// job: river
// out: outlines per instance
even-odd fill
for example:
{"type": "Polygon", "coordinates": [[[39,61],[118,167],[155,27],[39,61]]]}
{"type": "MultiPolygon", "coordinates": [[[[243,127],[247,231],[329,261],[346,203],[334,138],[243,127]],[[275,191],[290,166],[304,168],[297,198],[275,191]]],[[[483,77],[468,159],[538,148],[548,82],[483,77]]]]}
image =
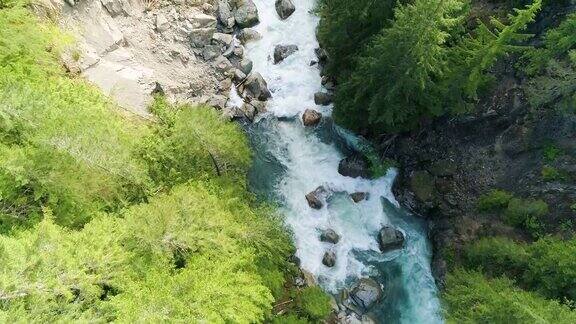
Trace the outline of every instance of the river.
{"type": "Polygon", "coordinates": [[[390,170],[386,176],[373,180],[345,177],[338,173],[338,164],[360,140],[331,122],[331,107],[322,107],[314,105],[313,94],[322,89],[318,67],[309,65],[316,58],[314,49],[318,47],[315,31],[319,18],[314,14],[315,0],[293,0],[297,10],[288,20],[280,20],[276,12],[273,0],[256,0],[261,22],[254,29],[263,34],[263,39],[246,45],[246,56],[254,62],[254,70],[261,73],[266,80],[274,97],[268,101],[268,112],[260,116],[248,129],[256,160],[250,175],[251,189],[264,198],[276,202],[285,218],[285,224],[292,231],[301,267],[314,275],[323,289],[332,294],[352,285],[361,277],[370,277],[380,282],[384,288],[385,297],[373,310],[372,317],[379,323],[441,323],[442,319],[436,287],[430,269],[431,252],[424,222],[400,210],[390,189],[397,170],[390,170]],[[392,224],[406,235],[406,243],[402,250],[382,254],[378,248],[377,234],[384,224],[392,224]],[[304,197],[321,184],[334,193],[320,211],[309,207],[304,197]],[[277,44],[296,44],[300,50],[277,65],[270,59],[277,44]],[[323,120],[319,126],[305,129],[301,121],[301,115],[309,107],[323,113],[323,120]],[[336,245],[319,241],[320,230],[333,229],[342,237],[336,245]],[[336,265],[330,269],[322,264],[323,255],[329,249],[333,249],[337,257],[336,265]],[[368,191],[369,199],[355,204],[347,193],[368,191]]]}

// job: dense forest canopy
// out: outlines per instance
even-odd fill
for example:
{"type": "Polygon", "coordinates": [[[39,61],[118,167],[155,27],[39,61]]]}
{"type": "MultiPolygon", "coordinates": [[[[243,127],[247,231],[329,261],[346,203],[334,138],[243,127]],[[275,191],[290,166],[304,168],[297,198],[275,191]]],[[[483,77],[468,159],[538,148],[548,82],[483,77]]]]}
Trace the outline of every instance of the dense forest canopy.
{"type": "MultiPolygon", "coordinates": [[[[357,1],[321,0],[318,10],[322,19],[318,31],[319,42],[327,53],[328,59],[324,74],[336,83],[334,107],[334,118],[337,123],[376,140],[380,137],[419,131],[427,124],[442,117],[457,117],[476,114],[476,110],[505,73],[520,82],[527,102],[529,119],[535,119],[549,111],[556,116],[572,116],[576,111],[576,15],[567,11],[571,1],[549,1],[537,0],[515,1],[475,0],[357,1]],[[555,19],[541,21],[544,14],[555,19]]],[[[453,323],[531,323],[536,322],[571,323],[576,320],[574,305],[576,298],[574,235],[565,235],[572,222],[551,226],[550,208],[546,202],[537,198],[521,198],[503,190],[494,190],[481,196],[476,207],[476,214],[491,214],[504,224],[525,233],[523,241],[485,234],[478,241],[465,242],[463,249],[441,251],[449,271],[442,295],[447,321],[453,323]]],[[[544,182],[556,180],[569,181],[569,177],[546,165],[541,174],[544,182]]],[[[552,144],[543,149],[544,161],[555,161],[563,153],[552,144]]]]}
{"type": "Polygon", "coordinates": [[[249,323],[283,319],[272,315],[272,305],[283,297],[295,300],[285,316],[295,321],[307,321],[325,317],[330,310],[328,297],[317,287],[298,289],[283,286],[297,271],[289,260],[293,252],[289,234],[282,226],[274,209],[256,200],[247,188],[246,176],[251,163],[251,154],[246,137],[238,125],[223,120],[214,109],[207,107],[175,106],[158,96],[151,107],[155,120],[145,120],[127,114],[85,81],[68,75],[59,62],[61,50],[75,46],[70,37],[59,32],[53,23],[36,18],[22,1],[0,1],[0,157],[0,322],[143,322],[176,321],[222,323],[249,323]]]}

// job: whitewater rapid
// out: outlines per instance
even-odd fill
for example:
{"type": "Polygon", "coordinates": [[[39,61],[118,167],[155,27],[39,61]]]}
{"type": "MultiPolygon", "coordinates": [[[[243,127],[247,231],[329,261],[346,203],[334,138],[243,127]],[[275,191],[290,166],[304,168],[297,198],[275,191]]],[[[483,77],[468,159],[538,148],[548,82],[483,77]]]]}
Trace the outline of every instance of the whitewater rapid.
{"type": "Polygon", "coordinates": [[[350,287],[358,278],[371,277],[383,284],[386,297],[373,313],[379,322],[416,323],[442,323],[436,289],[430,268],[430,251],[424,224],[400,210],[391,190],[396,171],[391,169],[386,176],[375,180],[345,177],[338,173],[338,163],[359,140],[331,123],[331,107],[316,106],[313,99],[314,93],[323,90],[318,68],[309,63],[317,59],[314,50],[319,46],[314,33],[319,19],[314,13],[315,0],[293,0],[297,10],[288,20],[280,20],[275,10],[274,0],[255,0],[261,21],[255,28],[264,38],[246,45],[247,57],[254,62],[253,71],[261,72],[274,96],[267,103],[268,113],[261,115],[249,130],[256,157],[251,176],[251,183],[254,190],[279,204],[287,226],[291,229],[302,268],[314,274],[323,289],[335,294],[342,288],[350,287]],[[376,236],[384,224],[391,224],[405,233],[407,241],[404,249],[384,254],[380,253],[376,236]],[[323,186],[334,192],[323,209],[317,211],[309,207],[304,196],[319,186],[323,186]],[[301,122],[302,114],[308,107],[323,113],[323,122],[317,128],[304,128],[301,122]],[[299,50],[276,66],[271,58],[277,44],[297,45],[299,50]],[[333,229],[342,237],[337,245],[319,241],[320,230],[333,229]],[[335,267],[329,268],[322,264],[323,254],[330,249],[336,252],[337,260],[335,267]],[[356,204],[347,195],[354,192],[369,192],[369,199],[356,204]],[[384,209],[381,196],[391,203],[384,209]]]}

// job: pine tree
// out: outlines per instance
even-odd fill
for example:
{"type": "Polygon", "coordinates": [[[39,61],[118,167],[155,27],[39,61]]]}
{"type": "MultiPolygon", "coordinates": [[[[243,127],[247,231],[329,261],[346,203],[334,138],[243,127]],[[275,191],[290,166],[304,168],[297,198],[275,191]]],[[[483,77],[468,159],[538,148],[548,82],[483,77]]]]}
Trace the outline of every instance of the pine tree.
{"type": "Polygon", "coordinates": [[[397,6],[395,13],[395,21],[391,27],[383,30],[357,60],[357,67],[348,80],[342,83],[336,96],[336,106],[335,117],[337,122],[356,130],[369,126],[373,129],[378,128],[385,131],[396,131],[408,128],[416,123],[420,117],[441,115],[447,108],[442,99],[442,90],[438,82],[448,71],[448,58],[449,50],[446,45],[451,37],[451,31],[462,23],[464,4],[458,0],[418,0],[411,4],[397,6]]]}

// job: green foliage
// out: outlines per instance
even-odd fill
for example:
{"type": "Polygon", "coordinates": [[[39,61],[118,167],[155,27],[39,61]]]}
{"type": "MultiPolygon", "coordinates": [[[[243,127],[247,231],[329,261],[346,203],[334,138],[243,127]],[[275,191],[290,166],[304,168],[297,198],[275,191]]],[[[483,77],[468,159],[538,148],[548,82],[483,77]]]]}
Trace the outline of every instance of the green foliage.
{"type": "MultiPolygon", "coordinates": [[[[379,1],[361,0],[351,2],[347,0],[321,0],[319,6],[319,13],[321,20],[318,27],[317,36],[322,48],[326,50],[330,58],[326,67],[327,74],[339,80],[345,81],[353,71],[353,64],[356,58],[375,35],[379,33],[384,27],[388,27],[393,16],[393,10],[398,1],[394,0],[383,0],[379,1]]],[[[403,3],[407,1],[399,1],[403,3]]]]}
{"type": "MultiPolygon", "coordinates": [[[[515,10],[515,15],[510,15],[507,25],[494,18],[489,25],[479,21],[479,27],[472,33],[463,35],[467,5],[461,0],[417,0],[406,4],[399,4],[394,11],[394,20],[389,27],[384,26],[379,33],[368,36],[362,51],[346,51],[343,59],[350,61],[351,53],[358,53],[353,60],[353,70],[342,78],[336,92],[334,116],[336,122],[355,131],[363,130],[375,135],[385,132],[398,132],[412,129],[423,119],[429,119],[449,113],[465,112],[478,98],[478,90],[487,86],[492,79],[488,72],[497,60],[510,53],[526,50],[521,43],[531,36],[523,33],[541,7],[541,0],[537,0],[522,10],[515,10]]],[[[354,39],[343,40],[344,36],[335,32],[328,37],[328,44],[336,43],[332,37],[346,43],[354,39]]],[[[325,25],[330,27],[332,19],[338,27],[342,21],[324,12],[325,25]]],[[[337,53],[329,58],[337,61],[342,58],[331,46],[332,51],[337,53]]],[[[321,12],[329,11],[332,7],[324,6],[321,12]]],[[[321,29],[321,36],[329,32],[321,29]]]]}
{"type": "Polygon", "coordinates": [[[573,239],[565,241],[553,238],[544,238],[531,245],[529,249],[531,256],[525,280],[529,285],[547,297],[560,299],[567,298],[576,302],[576,239],[573,239]]]}
{"type": "Polygon", "coordinates": [[[497,211],[506,208],[508,204],[513,197],[512,194],[502,190],[495,189],[486,194],[482,195],[478,200],[477,205],[477,209],[484,212],[491,211],[497,211]]]}
{"type": "Polygon", "coordinates": [[[555,301],[547,300],[534,293],[527,292],[514,287],[512,282],[505,278],[488,280],[480,273],[471,271],[457,270],[447,276],[447,285],[443,297],[446,309],[447,323],[572,323],[576,322],[576,313],[568,307],[555,301]]]}
{"type": "Polygon", "coordinates": [[[549,162],[554,162],[559,156],[563,155],[563,151],[555,145],[550,144],[545,146],[543,153],[544,159],[549,162]]]}
{"type": "Polygon", "coordinates": [[[546,216],[549,212],[549,208],[546,202],[539,200],[525,200],[517,198],[510,199],[510,201],[504,215],[505,221],[510,225],[523,227],[535,236],[539,236],[541,229],[541,223],[542,217],[546,216]]]}
{"type": "Polygon", "coordinates": [[[292,314],[290,315],[284,315],[277,317],[273,318],[271,322],[273,324],[307,324],[310,322],[307,320],[299,317],[296,315],[292,314]]]}
{"type": "Polygon", "coordinates": [[[464,264],[467,268],[481,270],[493,277],[505,275],[512,278],[521,278],[527,266],[530,256],[525,245],[520,243],[517,243],[507,238],[493,237],[481,239],[466,247],[464,251],[464,264]]]}
{"type": "Polygon", "coordinates": [[[0,188],[0,229],[3,233],[15,226],[24,226],[39,218],[41,206],[51,207],[56,223],[73,227],[82,226],[95,212],[115,210],[129,202],[141,200],[146,189],[147,176],[143,164],[136,160],[131,153],[135,147],[136,141],[146,130],[140,125],[126,123],[107,100],[91,86],[80,80],[72,80],[66,77],[57,59],[58,49],[62,44],[62,37],[51,25],[40,22],[23,8],[16,7],[11,9],[0,10],[0,48],[0,131],[0,177],[4,180],[0,188]]]}
{"type": "Polygon", "coordinates": [[[188,180],[196,178],[210,178],[216,176],[223,176],[240,182],[244,181],[248,169],[251,163],[251,155],[246,137],[240,134],[239,127],[232,123],[224,123],[214,109],[203,107],[192,107],[188,106],[176,107],[167,104],[163,98],[157,98],[151,110],[158,115],[160,122],[155,132],[146,139],[140,151],[142,157],[147,163],[151,178],[159,185],[166,187],[187,182],[188,180]]]}
{"type": "Polygon", "coordinates": [[[376,128],[385,131],[397,131],[412,127],[423,116],[438,116],[446,112],[447,106],[442,98],[444,94],[438,81],[448,70],[446,58],[448,51],[447,44],[451,38],[450,31],[461,23],[463,17],[462,13],[464,6],[460,0],[437,1],[429,0],[417,0],[413,3],[397,6],[395,10],[395,19],[391,27],[383,29],[373,40],[363,53],[358,57],[356,67],[350,77],[341,83],[336,94],[334,115],[336,122],[355,130],[370,128],[376,128]]]}
{"type": "Polygon", "coordinates": [[[330,297],[317,286],[311,286],[313,287],[308,287],[298,292],[296,299],[296,305],[306,316],[312,320],[319,320],[327,317],[331,313],[332,309],[330,301],[330,297]]]}
{"type": "Polygon", "coordinates": [[[546,165],[542,168],[541,174],[544,181],[552,181],[561,180],[563,177],[560,171],[557,169],[553,167],[546,165]]]}

